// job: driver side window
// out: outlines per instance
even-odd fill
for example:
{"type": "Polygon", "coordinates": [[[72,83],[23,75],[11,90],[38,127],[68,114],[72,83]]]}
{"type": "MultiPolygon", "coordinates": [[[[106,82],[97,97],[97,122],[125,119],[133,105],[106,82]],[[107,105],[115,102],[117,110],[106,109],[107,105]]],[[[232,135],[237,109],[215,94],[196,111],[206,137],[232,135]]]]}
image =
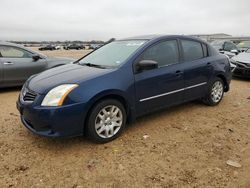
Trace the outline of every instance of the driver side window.
{"type": "Polygon", "coordinates": [[[168,65],[174,64],[179,62],[179,54],[177,40],[171,40],[167,41],[164,41],[150,47],[143,52],[140,56],[138,60],[138,62],[144,60],[152,60],[157,62],[158,63],[158,67],[162,67],[168,65]]]}
{"type": "Polygon", "coordinates": [[[0,46],[0,51],[1,57],[6,58],[31,58],[32,56],[33,55],[29,52],[20,48],[9,46],[0,46]]]}

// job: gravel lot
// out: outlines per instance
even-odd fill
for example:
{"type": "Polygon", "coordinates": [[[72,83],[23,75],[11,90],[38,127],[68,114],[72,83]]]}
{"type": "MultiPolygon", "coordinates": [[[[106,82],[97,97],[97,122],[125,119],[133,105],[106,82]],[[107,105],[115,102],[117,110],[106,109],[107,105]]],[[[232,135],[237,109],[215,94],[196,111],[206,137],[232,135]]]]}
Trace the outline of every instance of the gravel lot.
{"type": "MultiPolygon", "coordinates": [[[[231,91],[225,94],[224,99],[218,107],[208,107],[198,102],[193,102],[182,105],[138,119],[135,123],[128,125],[121,137],[110,143],[99,145],[90,142],[84,138],[62,139],[50,139],[37,136],[29,132],[21,123],[15,104],[20,88],[0,89],[0,187],[121,187],[227,187],[250,187],[250,80],[233,79],[231,86],[231,91]],[[240,169],[226,164],[229,159],[242,165],[240,169]]],[[[74,50],[70,51],[59,50],[61,51],[42,52],[51,56],[79,57],[88,52],[83,50],[79,51],[74,50]]]]}

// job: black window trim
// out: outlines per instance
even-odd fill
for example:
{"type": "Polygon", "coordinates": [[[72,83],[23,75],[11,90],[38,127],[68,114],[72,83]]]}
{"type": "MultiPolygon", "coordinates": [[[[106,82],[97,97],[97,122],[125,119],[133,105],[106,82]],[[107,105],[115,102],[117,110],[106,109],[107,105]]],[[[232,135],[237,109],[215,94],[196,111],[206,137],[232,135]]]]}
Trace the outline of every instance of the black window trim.
{"type": "MultiPolygon", "coordinates": [[[[6,45],[0,45],[0,47],[8,47],[23,51],[27,52],[29,54],[33,55],[35,54],[27,50],[16,46],[6,45]]],[[[4,57],[1,53],[0,51],[0,58],[33,58],[31,57],[4,57]]]]}
{"type": "MultiPolygon", "coordinates": [[[[178,62],[176,63],[174,63],[158,67],[157,70],[161,68],[162,68],[178,64],[182,63],[181,60],[181,51],[179,43],[179,39],[177,38],[171,38],[167,39],[164,39],[156,42],[152,44],[145,49],[138,55],[137,56],[134,61],[133,64],[133,70],[134,74],[138,74],[143,72],[140,71],[137,71],[136,68],[137,62],[138,64],[138,59],[145,51],[154,46],[159,44],[160,43],[170,41],[176,41],[178,53],[178,62]]],[[[151,69],[154,70],[156,69],[151,69]]],[[[147,71],[149,71],[148,69],[147,71]]],[[[142,71],[144,72],[146,71],[142,71]]]]}
{"type": "Polygon", "coordinates": [[[210,56],[208,48],[208,45],[202,42],[201,44],[202,46],[203,54],[203,58],[206,58],[210,56]],[[205,51],[206,49],[206,57],[205,55],[205,51]],[[205,45],[205,49],[204,48],[205,45]]]}

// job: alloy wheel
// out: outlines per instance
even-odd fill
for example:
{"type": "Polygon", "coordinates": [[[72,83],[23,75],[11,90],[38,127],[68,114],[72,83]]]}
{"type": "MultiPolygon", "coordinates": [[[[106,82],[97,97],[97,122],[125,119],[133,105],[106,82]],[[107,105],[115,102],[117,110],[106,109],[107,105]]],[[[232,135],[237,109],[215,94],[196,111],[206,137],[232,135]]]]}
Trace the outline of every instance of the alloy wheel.
{"type": "Polygon", "coordinates": [[[218,103],[221,99],[223,95],[223,89],[224,91],[223,84],[219,81],[217,81],[213,84],[211,94],[211,99],[212,99],[214,103],[218,103]]]}
{"type": "Polygon", "coordinates": [[[97,115],[95,121],[95,130],[99,137],[100,136],[102,138],[110,138],[117,134],[121,127],[123,122],[123,116],[122,112],[120,108],[114,105],[110,105],[101,109],[97,115]]]}

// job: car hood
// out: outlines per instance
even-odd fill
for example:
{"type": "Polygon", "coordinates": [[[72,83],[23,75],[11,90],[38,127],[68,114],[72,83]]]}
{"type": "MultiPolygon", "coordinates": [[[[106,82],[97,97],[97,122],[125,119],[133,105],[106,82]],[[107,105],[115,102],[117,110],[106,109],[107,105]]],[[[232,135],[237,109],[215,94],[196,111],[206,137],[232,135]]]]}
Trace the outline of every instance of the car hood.
{"type": "Polygon", "coordinates": [[[236,61],[237,61],[245,63],[250,63],[250,53],[240,53],[240,54],[232,58],[235,60],[236,61]]]}
{"type": "Polygon", "coordinates": [[[27,85],[29,89],[37,93],[41,94],[45,94],[51,89],[59,85],[64,84],[69,84],[74,83],[78,84],[85,81],[92,79],[110,72],[114,69],[103,69],[85,66],[80,65],[76,64],[68,64],[70,65],[66,65],[47,70],[29,79],[27,85]]]}

